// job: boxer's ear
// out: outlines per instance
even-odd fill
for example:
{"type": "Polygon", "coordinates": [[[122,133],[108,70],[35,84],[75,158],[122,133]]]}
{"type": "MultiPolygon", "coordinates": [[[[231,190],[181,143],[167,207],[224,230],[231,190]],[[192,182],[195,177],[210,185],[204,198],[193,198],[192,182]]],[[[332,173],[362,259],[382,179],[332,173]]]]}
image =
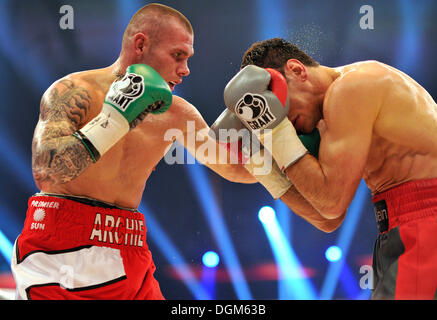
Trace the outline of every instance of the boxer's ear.
{"type": "Polygon", "coordinates": [[[299,60],[295,59],[288,59],[286,63],[284,69],[286,77],[287,76],[291,77],[291,78],[299,80],[303,82],[306,81],[308,76],[306,67],[299,60]]]}
{"type": "Polygon", "coordinates": [[[147,34],[142,33],[138,33],[134,35],[133,40],[133,49],[136,55],[140,56],[147,52],[149,49],[150,43],[150,39],[147,34]]]}

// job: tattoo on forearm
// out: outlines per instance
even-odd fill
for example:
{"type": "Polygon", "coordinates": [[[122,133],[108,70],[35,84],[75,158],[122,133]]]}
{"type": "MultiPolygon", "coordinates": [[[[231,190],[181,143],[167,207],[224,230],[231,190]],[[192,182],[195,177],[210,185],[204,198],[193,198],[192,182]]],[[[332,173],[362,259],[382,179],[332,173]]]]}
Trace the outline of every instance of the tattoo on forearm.
{"type": "Polygon", "coordinates": [[[87,90],[79,86],[68,80],[63,80],[53,89],[52,89],[48,98],[43,100],[41,107],[40,120],[37,126],[32,144],[32,167],[35,180],[39,183],[45,182],[54,183],[64,183],[70,181],[75,178],[85,170],[93,161],[83,145],[75,137],[71,136],[86,119],[90,109],[91,97],[87,90]]]}

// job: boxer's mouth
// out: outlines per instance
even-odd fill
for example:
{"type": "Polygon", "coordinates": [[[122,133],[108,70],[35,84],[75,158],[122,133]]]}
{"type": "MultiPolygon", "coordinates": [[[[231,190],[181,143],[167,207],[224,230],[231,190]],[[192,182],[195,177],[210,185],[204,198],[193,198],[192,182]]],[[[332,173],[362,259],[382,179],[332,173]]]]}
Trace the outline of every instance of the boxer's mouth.
{"type": "Polygon", "coordinates": [[[179,82],[173,81],[169,81],[168,83],[172,91],[174,90],[175,86],[181,83],[183,81],[177,81],[179,82]]]}

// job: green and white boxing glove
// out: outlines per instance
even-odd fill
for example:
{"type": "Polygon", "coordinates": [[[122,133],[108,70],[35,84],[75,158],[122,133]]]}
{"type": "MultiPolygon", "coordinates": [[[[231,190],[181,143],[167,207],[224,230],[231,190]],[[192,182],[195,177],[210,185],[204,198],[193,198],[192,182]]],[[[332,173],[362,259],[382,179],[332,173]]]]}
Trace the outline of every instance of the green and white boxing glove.
{"type": "Polygon", "coordinates": [[[165,112],[172,105],[172,92],[166,81],[163,79],[159,73],[149,66],[144,64],[135,64],[128,67],[123,78],[113,82],[104,100],[102,111],[93,119],[73,135],[82,142],[95,162],[125,135],[143,120],[148,113],[156,114],[165,112]]]}

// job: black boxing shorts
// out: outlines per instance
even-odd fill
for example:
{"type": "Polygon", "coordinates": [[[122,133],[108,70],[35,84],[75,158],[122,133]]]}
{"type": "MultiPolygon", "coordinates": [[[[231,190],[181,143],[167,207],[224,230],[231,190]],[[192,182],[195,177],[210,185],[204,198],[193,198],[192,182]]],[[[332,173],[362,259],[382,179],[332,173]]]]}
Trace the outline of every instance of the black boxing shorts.
{"type": "Polygon", "coordinates": [[[437,299],[437,179],[427,179],[408,182],[376,195],[372,198],[379,230],[379,234],[375,244],[373,258],[373,280],[372,299],[393,299],[412,300],[437,299]]]}
{"type": "Polygon", "coordinates": [[[127,210],[87,198],[40,194],[29,198],[27,214],[23,230],[15,242],[11,266],[16,285],[16,299],[42,299],[46,300],[85,299],[123,300],[146,299],[155,300],[164,299],[158,283],[154,277],[155,266],[153,262],[151,253],[146,243],[146,228],[143,214],[135,210],[127,210]]]}

